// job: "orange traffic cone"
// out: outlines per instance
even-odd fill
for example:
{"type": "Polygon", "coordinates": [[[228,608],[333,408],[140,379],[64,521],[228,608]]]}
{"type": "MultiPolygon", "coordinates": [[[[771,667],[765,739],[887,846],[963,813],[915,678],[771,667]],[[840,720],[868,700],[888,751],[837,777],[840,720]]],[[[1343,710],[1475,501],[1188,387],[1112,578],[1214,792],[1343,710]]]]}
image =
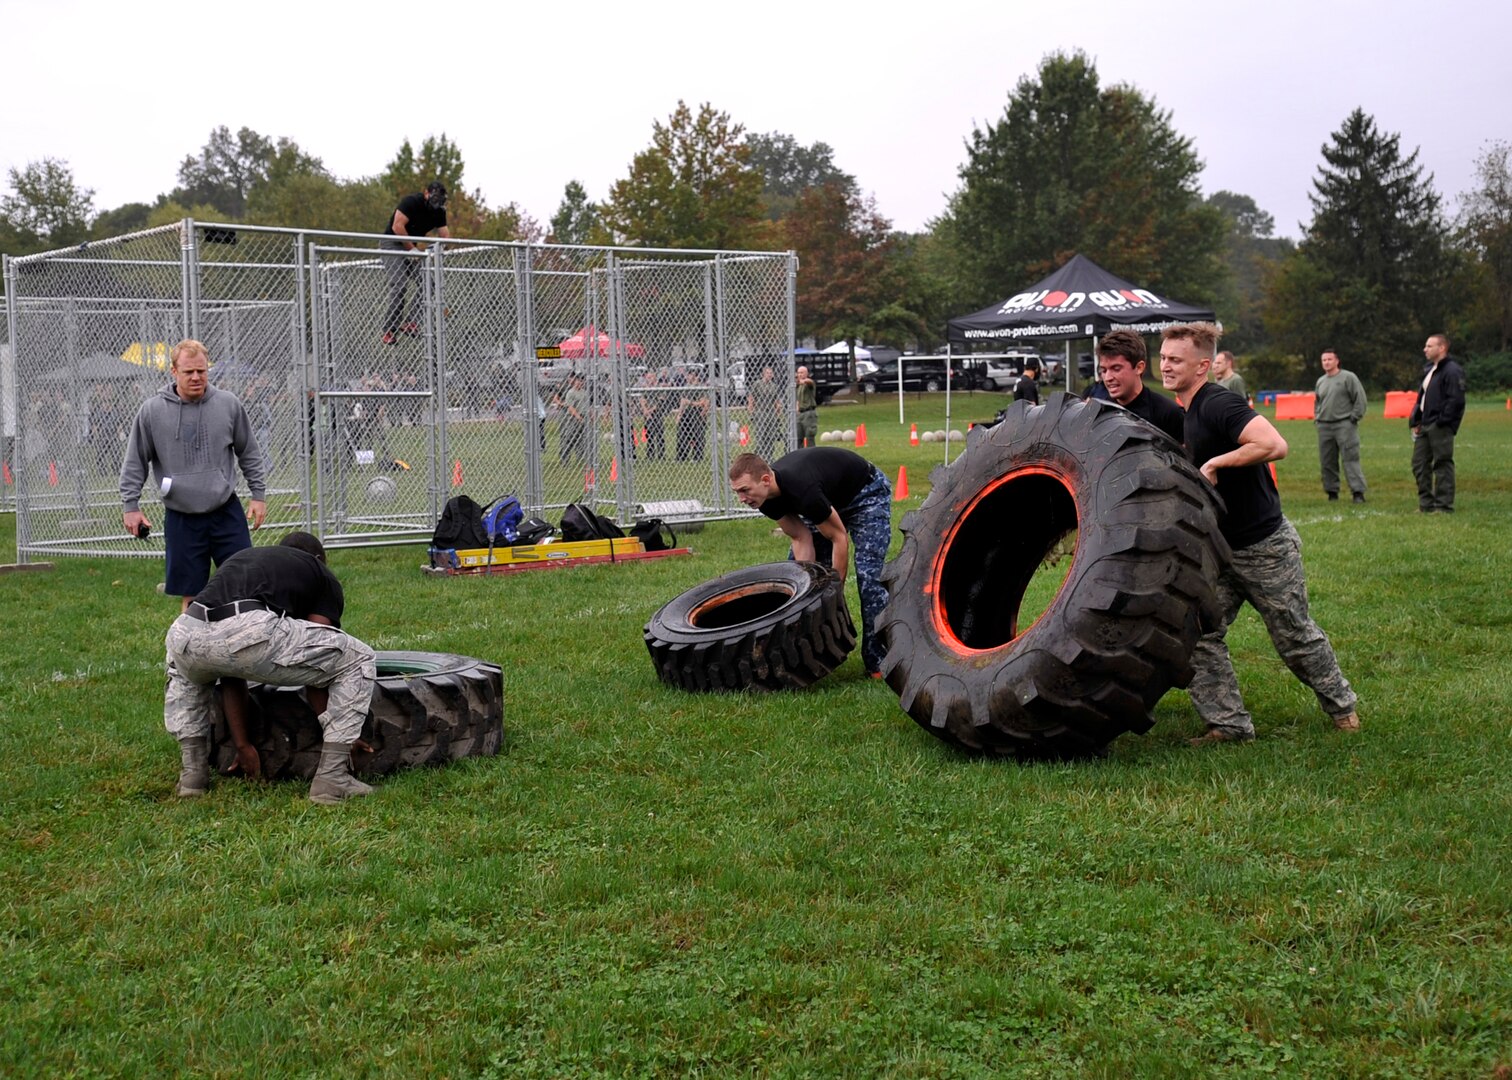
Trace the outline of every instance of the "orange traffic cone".
{"type": "Polygon", "coordinates": [[[584,490],[587,491],[592,489],[595,485],[595,470],[590,467],[585,474],[584,490]]]}
{"type": "Polygon", "coordinates": [[[8,460],[3,463],[3,479],[5,485],[13,485],[13,475],[8,460]]]}
{"type": "Polygon", "coordinates": [[[865,446],[867,442],[865,423],[857,424],[856,433],[856,438],[855,445],[858,449],[865,446]]]}
{"type": "Polygon", "coordinates": [[[916,424],[911,424],[911,427],[909,441],[911,446],[918,446],[920,442],[918,436],[916,424]]]}
{"type": "Polygon", "coordinates": [[[49,461],[49,482],[50,486],[57,487],[59,480],[57,467],[55,461],[49,461]]]}
{"type": "Polygon", "coordinates": [[[900,466],[897,483],[894,490],[894,501],[903,501],[909,497],[909,491],[906,470],[906,466],[900,466]]]}
{"type": "Polygon", "coordinates": [[[452,487],[461,487],[463,483],[463,471],[460,459],[455,459],[452,473],[452,487]]]}
{"type": "Polygon", "coordinates": [[[739,444],[742,446],[747,446],[749,441],[749,435],[748,428],[744,425],[740,426],[739,444]]]}
{"type": "Polygon", "coordinates": [[[1274,462],[1270,462],[1268,465],[1273,483],[1279,490],[1279,482],[1274,462]]]}
{"type": "Polygon", "coordinates": [[[1506,401],[1506,410],[1512,411],[1512,397],[1508,397],[1506,401]]]}
{"type": "Polygon", "coordinates": [[[613,458],[611,462],[611,469],[610,478],[611,482],[617,482],[618,478],[617,458],[613,458]]]}

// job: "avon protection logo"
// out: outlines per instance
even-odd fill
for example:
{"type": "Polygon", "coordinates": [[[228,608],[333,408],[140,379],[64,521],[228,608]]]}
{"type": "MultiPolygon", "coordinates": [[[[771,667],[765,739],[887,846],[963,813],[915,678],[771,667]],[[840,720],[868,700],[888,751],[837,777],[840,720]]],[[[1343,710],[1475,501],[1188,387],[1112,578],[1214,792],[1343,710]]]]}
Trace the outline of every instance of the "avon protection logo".
{"type": "Polygon", "coordinates": [[[1030,312],[1070,313],[1089,301],[1102,310],[1118,310],[1134,305],[1144,305],[1156,309],[1167,307],[1167,303],[1150,291],[1142,289],[1127,289],[1116,291],[1094,291],[1090,293],[1047,290],[1017,294],[1003,304],[998,313],[1003,315],[1030,312]]]}

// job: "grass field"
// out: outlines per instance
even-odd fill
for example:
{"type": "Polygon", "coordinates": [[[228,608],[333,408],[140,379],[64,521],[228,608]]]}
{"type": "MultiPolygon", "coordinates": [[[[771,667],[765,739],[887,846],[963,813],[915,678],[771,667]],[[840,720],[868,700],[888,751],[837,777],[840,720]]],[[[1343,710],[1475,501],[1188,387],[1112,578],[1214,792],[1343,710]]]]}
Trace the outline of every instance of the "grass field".
{"type": "MultiPolygon", "coordinates": [[[[1311,424],[1282,423],[1293,454],[1279,466],[1283,501],[1303,537],[1314,606],[1361,698],[1362,734],[1335,734],[1245,611],[1229,638],[1260,739],[1246,746],[1190,750],[1200,723],[1182,691],[1169,693],[1148,736],[1121,738],[1102,762],[1031,767],[965,758],[913,725],[886,686],[863,677],[857,656],[809,692],[780,696],[689,696],[660,687],[640,639],[642,622],[667,598],[728,568],[783,557],[784,546],[762,522],[719,522],[688,538],[698,557],[481,579],[423,577],[416,547],[332,553],[348,595],[347,628],[377,647],[456,651],[501,662],[506,676],[506,748],[500,757],[382,779],[375,797],[331,810],[311,806],[304,785],[219,781],[206,799],[176,801],[177,748],[161,728],[162,634],[177,605],[155,593],[157,562],[65,559],[52,572],[0,575],[0,1074],[8,1076],[643,1076],[1198,1077],[1211,1076],[1506,1077],[1512,1073],[1512,542],[1512,415],[1501,400],[1474,402],[1458,441],[1458,514],[1417,515],[1405,422],[1370,419],[1363,428],[1368,504],[1324,502],[1311,424]]],[[[821,428],[868,426],[871,456],[892,476],[906,464],[915,507],[942,447],[911,448],[889,400],[822,411],[821,428]]],[[[942,401],[910,397],[910,422],[941,427],[942,401]]],[[[988,417],[1002,397],[957,399],[956,422],[988,417]]],[[[13,523],[2,520],[0,548],[14,549],[13,523]]]]}

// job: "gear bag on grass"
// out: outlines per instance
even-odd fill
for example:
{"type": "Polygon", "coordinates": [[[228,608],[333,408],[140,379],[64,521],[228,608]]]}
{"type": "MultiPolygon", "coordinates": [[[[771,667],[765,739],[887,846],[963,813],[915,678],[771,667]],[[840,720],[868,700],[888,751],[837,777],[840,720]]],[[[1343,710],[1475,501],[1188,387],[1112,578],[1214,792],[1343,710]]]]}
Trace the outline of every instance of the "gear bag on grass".
{"type": "Polygon", "coordinates": [[[518,527],[524,518],[523,510],[517,498],[511,494],[495,499],[482,514],[482,526],[488,545],[501,545],[517,543],[518,538],[518,527]]]}
{"type": "Polygon", "coordinates": [[[560,531],[562,539],[568,542],[589,540],[622,538],[625,534],[612,520],[595,512],[588,505],[575,503],[567,506],[563,512],[560,531]]]}
{"type": "Polygon", "coordinates": [[[433,536],[432,546],[439,549],[475,549],[489,546],[489,537],[483,526],[483,510],[472,498],[464,494],[449,498],[444,507],[433,536]]]}
{"type": "Polygon", "coordinates": [[[659,517],[636,522],[630,529],[630,536],[640,541],[644,550],[648,552],[676,549],[677,541],[675,532],[659,517]]]}
{"type": "Polygon", "coordinates": [[[552,537],[556,531],[550,523],[540,518],[533,517],[524,520],[519,526],[516,543],[522,545],[532,545],[540,543],[552,537]]]}

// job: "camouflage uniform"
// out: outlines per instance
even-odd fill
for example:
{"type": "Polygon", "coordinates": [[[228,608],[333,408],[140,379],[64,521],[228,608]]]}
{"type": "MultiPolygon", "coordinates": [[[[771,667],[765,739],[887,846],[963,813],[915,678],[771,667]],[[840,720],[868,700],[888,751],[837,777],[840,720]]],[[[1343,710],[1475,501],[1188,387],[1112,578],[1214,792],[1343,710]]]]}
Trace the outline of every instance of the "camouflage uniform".
{"type": "Polygon", "coordinates": [[[1275,648],[1290,670],[1317,695],[1321,708],[1335,720],[1355,712],[1357,698],[1343,675],[1327,636],[1310,616],[1299,535],[1286,519],[1268,538],[1232,552],[1232,561],[1219,580],[1219,599],[1224,613],[1221,627],[1201,638],[1192,656],[1195,673],[1188,690],[1195,708],[1210,728],[1222,729],[1241,738],[1254,737],[1252,716],[1245,710],[1224,636],[1242,604],[1247,600],[1262,616],[1275,648]]]}
{"type": "Polygon", "coordinates": [[[796,386],[796,398],[798,414],[798,438],[800,447],[817,446],[818,425],[817,414],[817,390],[815,385],[811,382],[796,386]]]}
{"type": "Polygon", "coordinates": [[[375,654],[370,647],[339,629],[263,610],[250,611],[211,624],[183,614],[170,625],[166,638],[168,684],[164,702],[164,727],[177,739],[208,736],[213,721],[213,689],[217,679],[228,676],[277,685],[329,687],[327,711],[319,717],[325,743],[352,743],[360,737],[376,678],[375,654]]]}
{"type": "MultiPolygon", "coordinates": [[[[861,608],[862,656],[866,672],[878,672],[886,649],[874,636],[875,619],[889,599],[880,578],[892,535],[891,516],[892,494],[890,483],[881,471],[873,467],[872,478],[848,505],[836,510],[849,535],[861,608]]],[[[811,523],[814,536],[816,561],[824,565],[831,565],[832,546],[811,523]]]]}

